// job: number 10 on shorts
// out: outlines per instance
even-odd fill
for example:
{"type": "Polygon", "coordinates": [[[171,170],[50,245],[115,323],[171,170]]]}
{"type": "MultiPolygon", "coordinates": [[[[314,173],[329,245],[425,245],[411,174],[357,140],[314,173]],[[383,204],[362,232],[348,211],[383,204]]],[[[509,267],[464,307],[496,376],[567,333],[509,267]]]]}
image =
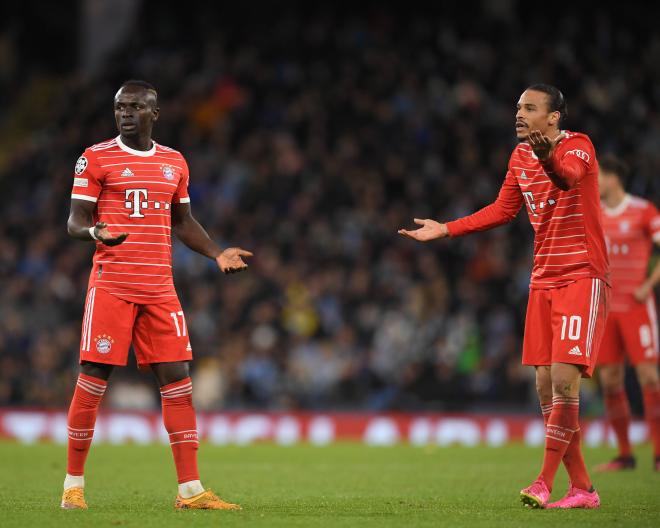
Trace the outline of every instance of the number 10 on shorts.
{"type": "Polygon", "coordinates": [[[581,328],[582,320],[581,316],[576,315],[568,316],[563,315],[562,318],[561,341],[566,339],[566,332],[568,329],[568,339],[571,340],[576,341],[580,339],[581,328]]]}
{"type": "Polygon", "coordinates": [[[185,319],[183,311],[176,312],[171,312],[170,315],[172,317],[176,329],[177,337],[186,336],[187,332],[185,319]],[[181,323],[179,323],[179,316],[181,319],[181,323]]]}

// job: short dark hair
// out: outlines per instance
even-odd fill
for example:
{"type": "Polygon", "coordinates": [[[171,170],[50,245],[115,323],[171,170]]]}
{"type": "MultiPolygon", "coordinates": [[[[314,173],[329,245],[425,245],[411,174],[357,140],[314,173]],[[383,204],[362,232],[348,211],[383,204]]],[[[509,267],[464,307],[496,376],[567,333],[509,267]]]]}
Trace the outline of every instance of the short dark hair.
{"type": "Polygon", "coordinates": [[[545,93],[548,97],[548,104],[550,112],[554,112],[556,111],[560,113],[559,126],[563,125],[568,114],[567,105],[564,95],[556,86],[540,83],[531,85],[526,89],[545,93]]]}
{"type": "Polygon", "coordinates": [[[629,166],[622,160],[613,154],[607,153],[598,160],[601,172],[605,172],[616,175],[624,187],[627,183],[629,178],[630,172],[629,166]]]}
{"type": "Polygon", "coordinates": [[[127,87],[138,87],[148,91],[153,91],[157,103],[157,91],[155,87],[151,84],[143,80],[132,79],[126,81],[121,85],[120,89],[127,87]]]}

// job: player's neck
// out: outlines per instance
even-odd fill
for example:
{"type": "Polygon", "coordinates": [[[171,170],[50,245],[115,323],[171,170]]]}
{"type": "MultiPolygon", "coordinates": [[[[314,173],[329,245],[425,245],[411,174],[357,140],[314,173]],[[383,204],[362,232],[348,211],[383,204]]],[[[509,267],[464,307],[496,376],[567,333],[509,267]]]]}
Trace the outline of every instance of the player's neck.
{"type": "Polygon", "coordinates": [[[604,202],[606,206],[610,209],[614,209],[620,205],[626,197],[626,193],[624,189],[616,189],[609,193],[604,197],[604,202]]]}
{"type": "Polygon", "coordinates": [[[126,137],[120,134],[121,141],[123,144],[132,149],[140,151],[149,151],[153,145],[153,141],[150,136],[126,137]]]}
{"type": "Polygon", "coordinates": [[[557,138],[561,133],[563,131],[557,127],[551,127],[546,131],[545,135],[551,139],[553,140],[557,138]]]}

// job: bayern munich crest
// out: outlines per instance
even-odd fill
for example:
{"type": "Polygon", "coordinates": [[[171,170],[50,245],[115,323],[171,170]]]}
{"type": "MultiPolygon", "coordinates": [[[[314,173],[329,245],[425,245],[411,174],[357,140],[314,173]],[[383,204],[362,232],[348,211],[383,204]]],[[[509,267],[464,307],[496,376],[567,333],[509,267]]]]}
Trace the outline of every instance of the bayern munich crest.
{"type": "Polygon", "coordinates": [[[96,348],[97,352],[101,354],[105,354],[109,353],[115,340],[111,336],[104,334],[96,337],[94,340],[96,344],[96,348]]]}
{"type": "Polygon", "coordinates": [[[174,178],[174,171],[172,167],[168,165],[164,165],[162,171],[163,169],[163,175],[165,179],[169,180],[173,180],[174,178]]]}

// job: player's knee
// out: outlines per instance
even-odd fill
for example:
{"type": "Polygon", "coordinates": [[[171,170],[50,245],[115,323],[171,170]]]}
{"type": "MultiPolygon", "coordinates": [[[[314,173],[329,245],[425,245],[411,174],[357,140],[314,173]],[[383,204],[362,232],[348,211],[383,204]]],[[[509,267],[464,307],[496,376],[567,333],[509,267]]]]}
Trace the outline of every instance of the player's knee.
{"type": "Polygon", "coordinates": [[[552,378],[552,388],[553,396],[559,396],[568,397],[575,396],[576,392],[579,388],[574,378],[566,376],[557,376],[552,378]]]}
{"type": "Polygon", "coordinates": [[[624,382],[616,378],[601,378],[601,385],[602,389],[605,394],[612,394],[624,390],[624,382]]]}
{"type": "Polygon", "coordinates": [[[553,395],[553,391],[552,384],[550,379],[541,379],[537,378],[536,383],[536,388],[540,401],[546,401],[551,400],[553,395]]]}
{"type": "Polygon", "coordinates": [[[80,370],[83,374],[93,377],[105,380],[106,381],[109,379],[114,367],[113,365],[100,363],[88,362],[87,361],[82,363],[80,370]]]}
{"type": "Polygon", "coordinates": [[[660,388],[660,377],[658,373],[657,365],[653,364],[644,364],[636,366],[637,376],[640,386],[647,388],[660,388]]]}
{"type": "Polygon", "coordinates": [[[602,389],[605,394],[610,394],[618,392],[624,389],[624,372],[623,367],[609,365],[601,368],[599,377],[602,389]]]}
{"type": "Polygon", "coordinates": [[[536,390],[539,397],[540,401],[549,401],[552,397],[552,381],[550,368],[545,366],[540,366],[536,368],[536,390]]]}
{"type": "Polygon", "coordinates": [[[153,364],[152,369],[157,378],[160,386],[163,386],[175,383],[190,376],[190,374],[188,362],[174,362],[170,363],[153,364]]]}

